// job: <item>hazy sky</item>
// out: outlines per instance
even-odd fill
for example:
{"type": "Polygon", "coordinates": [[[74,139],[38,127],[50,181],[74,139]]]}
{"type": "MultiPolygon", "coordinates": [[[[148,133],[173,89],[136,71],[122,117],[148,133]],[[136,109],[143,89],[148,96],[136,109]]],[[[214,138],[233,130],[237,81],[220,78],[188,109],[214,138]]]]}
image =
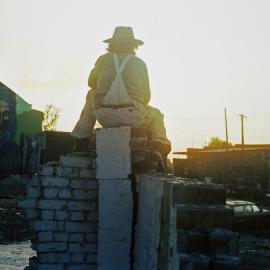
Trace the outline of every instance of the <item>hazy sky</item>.
{"type": "Polygon", "coordinates": [[[87,77],[97,57],[105,52],[106,45],[101,42],[105,39],[111,37],[115,26],[120,25],[132,26],[136,37],[143,40],[146,44],[138,49],[138,56],[144,59],[148,67],[152,94],[151,105],[158,107],[164,114],[169,137],[173,144],[173,150],[183,150],[187,147],[200,147],[212,136],[225,137],[224,126],[224,106],[228,111],[230,140],[234,143],[240,143],[240,122],[239,113],[247,114],[249,118],[245,121],[246,135],[246,143],[270,143],[270,20],[270,0],[139,0],[135,1],[121,0],[0,0],[0,80],[9,86],[37,109],[43,109],[49,102],[61,108],[61,117],[58,125],[58,129],[70,131],[77,120],[87,92],[87,77]]]}

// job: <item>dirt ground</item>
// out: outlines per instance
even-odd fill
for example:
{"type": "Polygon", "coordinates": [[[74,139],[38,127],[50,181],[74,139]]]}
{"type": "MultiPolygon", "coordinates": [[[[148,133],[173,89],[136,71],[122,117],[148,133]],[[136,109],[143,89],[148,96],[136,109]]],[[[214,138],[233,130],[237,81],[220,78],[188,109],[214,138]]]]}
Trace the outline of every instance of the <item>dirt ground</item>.
{"type": "Polygon", "coordinates": [[[256,231],[250,232],[242,233],[240,237],[240,255],[242,262],[242,270],[270,270],[270,231],[256,231]]]}
{"type": "Polygon", "coordinates": [[[30,241],[24,241],[22,242],[17,242],[2,244],[0,246],[0,270],[23,270],[26,265],[27,267],[28,263],[28,259],[36,255],[36,253],[31,249],[31,245],[30,241]]]}
{"type": "MultiPolygon", "coordinates": [[[[242,262],[242,270],[270,270],[270,231],[266,232],[258,232],[246,233],[241,234],[240,239],[240,254],[242,262]]],[[[31,249],[31,245],[30,241],[23,241],[19,242],[15,242],[5,243],[0,244],[0,270],[23,270],[28,264],[28,259],[37,254],[31,249]]]]}

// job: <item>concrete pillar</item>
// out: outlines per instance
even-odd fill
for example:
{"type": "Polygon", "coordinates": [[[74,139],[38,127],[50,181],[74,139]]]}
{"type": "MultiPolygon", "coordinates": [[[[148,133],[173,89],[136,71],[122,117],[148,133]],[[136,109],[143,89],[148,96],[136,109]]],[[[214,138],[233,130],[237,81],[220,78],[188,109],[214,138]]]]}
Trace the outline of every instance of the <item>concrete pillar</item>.
{"type": "Polygon", "coordinates": [[[131,127],[121,127],[115,128],[99,129],[96,133],[97,170],[97,177],[99,185],[99,214],[98,218],[99,222],[98,229],[98,270],[130,270],[130,255],[132,227],[133,203],[131,188],[131,182],[130,178],[131,172],[131,151],[130,147],[131,133],[131,127]]]}

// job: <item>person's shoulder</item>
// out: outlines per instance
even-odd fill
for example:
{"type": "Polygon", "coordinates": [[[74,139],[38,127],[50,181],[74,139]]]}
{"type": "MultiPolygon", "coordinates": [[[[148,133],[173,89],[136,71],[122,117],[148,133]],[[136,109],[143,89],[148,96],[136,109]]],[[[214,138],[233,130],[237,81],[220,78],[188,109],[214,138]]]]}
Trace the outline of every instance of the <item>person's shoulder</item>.
{"type": "Polygon", "coordinates": [[[106,61],[110,58],[111,58],[111,53],[108,52],[98,57],[96,61],[96,64],[100,64],[106,61]]]}
{"type": "Polygon", "coordinates": [[[131,58],[132,61],[139,65],[147,67],[146,66],[146,64],[142,59],[135,55],[134,54],[131,58]]]}

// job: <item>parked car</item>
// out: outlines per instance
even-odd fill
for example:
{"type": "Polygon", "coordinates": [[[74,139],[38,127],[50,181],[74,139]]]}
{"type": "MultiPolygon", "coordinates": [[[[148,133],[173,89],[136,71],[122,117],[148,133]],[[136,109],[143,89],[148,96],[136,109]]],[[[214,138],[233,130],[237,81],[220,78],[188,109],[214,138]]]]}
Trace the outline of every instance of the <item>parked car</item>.
{"type": "Polygon", "coordinates": [[[240,230],[244,229],[261,228],[270,228],[270,211],[266,209],[259,208],[255,203],[248,201],[232,200],[228,200],[227,199],[226,204],[233,209],[234,215],[234,223],[235,229],[240,230]]]}

